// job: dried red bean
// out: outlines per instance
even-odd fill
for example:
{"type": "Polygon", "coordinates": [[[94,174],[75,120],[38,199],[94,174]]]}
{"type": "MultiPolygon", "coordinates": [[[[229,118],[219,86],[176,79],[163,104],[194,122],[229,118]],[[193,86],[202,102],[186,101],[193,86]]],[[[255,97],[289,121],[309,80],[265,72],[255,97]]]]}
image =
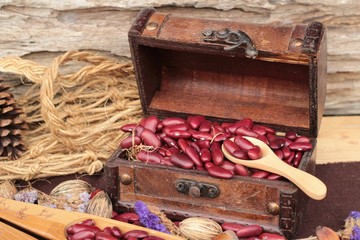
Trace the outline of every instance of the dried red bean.
{"type": "Polygon", "coordinates": [[[152,146],[156,148],[161,146],[161,142],[157,135],[155,133],[148,129],[144,129],[140,135],[141,139],[143,139],[144,143],[149,146],[152,146]]]}
{"type": "Polygon", "coordinates": [[[223,122],[222,121],[221,126],[224,130],[228,131],[228,129],[227,128],[231,126],[232,124],[233,126],[233,123],[227,122],[223,122]]]}
{"type": "Polygon", "coordinates": [[[124,132],[130,132],[130,133],[134,130],[137,125],[136,123],[129,123],[131,124],[126,124],[121,127],[120,130],[124,132]]]}
{"type": "Polygon", "coordinates": [[[282,178],[282,176],[275,174],[271,174],[267,176],[266,179],[273,180],[278,180],[282,178]]]}
{"type": "Polygon", "coordinates": [[[72,235],[71,234],[71,239],[74,240],[78,240],[91,239],[95,239],[95,235],[96,235],[93,231],[87,230],[82,230],[84,231],[80,231],[72,235]]]}
{"type": "Polygon", "coordinates": [[[162,161],[163,157],[159,153],[155,152],[150,152],[142,150],[136,155],[137,159],[143,162],[147,163],[151,163],[160,164],[162,161]]]}
{"type": "Polygon", "coordinates": [[[139,238],[130,236],[130,237],[125,240],[139,240],[139,238]]]}
{"type": "Polygon", "coordinates": [[[286,132],[285,137],[286,138],[293,141],[294,140],[297,138],[297,134],[294,132],[286,132]]]}
{"type": "Polygon", "coordinates": [[[211,128],[212,125],[210,121],[206,120],[204,121],[203,121],[199,127],[199,131],[202,132],[210,132],[211,128]]]}
{"type": "Polygon", "coordinates": [[[179,153],[180,152],[178,148],[172,147],[168,149],[167,150],[167,155],[168,153],[167,157],[169,157],[174,153],[179,153]]]}
{"type": "Polygon", "coordinates": [[[290,152],[290,156],[287,158],[283,160],[290,165],[292,165],[293,160],[295,155],[295,152],[290,152]]]}
{"type": "Polygon", "coordinates": [[[291,153],[290,149],[286,146],[283,146],[281,149],[281,150],[283,153],[283,155],[284,159],[288,158],[291,154],[291,153]]]}
{"type": "Polygon", "coordinates": [[[301,142],[294,142],[290,144],[289,147],[290,150],[299,151],[307,151],[312,149],[312,145],[311,143],[301,142]]]}
{"type": "Polygon", "coordinates": [[[221,167],[229,171],[234,172],[235,170],[235,164],[227,160],[224,160],[222,164],[221,163],[221,167]]]}
{"type": "Polygon", "coordinates": [[[157,127],[156,126],[156,131],[161,131],[162,130],[164,126],[162,122],[163,121],[159,121],[157,127]]]}
{"type": "Polygon", "coordinates": [[[230,133],[235,134],[237,128],[242,127],[244,127],[248,129],[251,129],[253,125],[253,121],[249,118],[245,118],[241,120],[237,122],[236,122],[232,125],[226,128],[228,129],[230,133]]]}
{"type": "Polygon", "coordinates": [[[231,155],[239,159],[245,160],[249,160],[249,158],[247,152],[242,150],[237,150],[239,151],[234,151],[231,155]]]}
{"type": "Polygon", "coordinates": [[[235,164],[235,169],[234,171],[236,175],[243,176],[249,176],[249,170],[244,166],[240,164],[235,164]]]}
{"type": "Polygon", "coordinates": [[[212,142],[210,148],[210,150],[212,150],[216,148],[220,149],[221,147],[220,142],[212,142]]]}
{"type": "Polygon", "coordinates": [[[144,240],[165,240],[165,239],[155,236],[149,236],[143,239],[144,240]]]}
{"type": "Polygon", "coordinates": [[[268,138],[269,143],[274,140],[278,138],[275,134],[266,134],[267,140],[268,138]]]}
{"type": "Polygon", "coordinates": [[[192,136],[194,139],[201,140],[209,140],[209,141],[213,139],[211,138],[213,138],[211,134],[206,132],[194,131],[193,133],[192,131],[192,136]]]}
{"type": "Polygon", "coordinates": [[[190,127],[194,129],[198,129],[202,122],[206,120],[204,116],[199,116],[200,115],[196,116],[192,116],[187,119],[188,124],[189,122],[190,127]]]}
{"type": "Polygon", "coordinates": [[[78,224],[81,224],[91,226],[95,226],[95,221],[92,219],[87,219],[82,221],[78,224]]]}
{"type": "Polygon", "coordinates": [[[183,139],[179,139],[177,143],[178,143],[179,148],[184,152],[185,152],[185,149],[189,146],[189,142],[187,140],[183,139]]]}
{"type": "Polygon", "coordinates": [[[268,146],[269,142],[266,136],[262,135],[261,135],[257,138],[262,141],[266,144],[267,144],[268,146]]]}
{"type": "Polygon", "coordinates": [[[260,135],[266,135],[264,134],[268,133],[265,128],[264,126],[260,125],[254,125],[251,129],[252,131],[260,135]]]}
{"type": "Polygon", "coordinates": [[[296,152],[294,157],[293,166],[297,168],[299,167],[297,166],[299,166],[302,159],[303,153],[301,152],[296,152]]]}
{"type": "Polygon", "coordinates": [[[245,138],[241,136],[235,136],[234,141],[235,145],[236,143],[242,151],[243,150],[247,151],[253,148],[254,146],[254,144],[250,142],[250,141],[245,138]]]}
{"type": "Polygon", "coordinates": [[[184,124],[187,122],[184,119],[176,117],[171,117],[164,119],[162,122],[164,126],[170,126],[182,124],[184,124]]]}
{"type": "Polygon", "coordinates": [[[144,127],[145,126],[146,118],[145,117],[141,119],[139,123],[140,125],[144,127]]]}
{"type": "Polygon", "coordinates": [[[112,227],[111,228],[111,235],[117,238],[118,238],[122,237],[122,233],[120,229],[118,227],[114,226],[112,227]]]}
{"type": "Polygon", "coordinates": [[[111,227],[107,226],[108,227],[105,227],[102,231],[110,235],[111,235],[111,227]]]}
{"type": "Polygon", "coordinates": [[[72,235],[73,235],[79,232],[84,231],[90,231],[95,233],[101,231],[101,229],[96,226],[92,226],[76,223],[78,224],[71,225],[71,226],[67,228],[67,234],[72,235]]]}
{"type": "Polygon", "coordinates": [[[284,154],[283,154],[282,150],[278,149],[279,150],[275,150],[274,152],[277,156],[278,158],[282,160],[284,158],[284,154]]]}
{"type": "Polygon", "coordinates": [[[231,136],[232,135],[228,132],[222,132],[224,133],[220,133],[216,135],[214,135],[213,141],[216,142],[220,142],[225,140],[231,136]]]}
{"type": "Polygon", "coordinates": [[[159,122],[159,119],[155,116],[149,116],[146,120],[144,126],[145,129],[148,129],[155,133],[157,131],[157,127],[159,122]]]}
{"type": "Polygon", "coordinates": [[[209,149],[210,147],[210,141],[206,140],[201,140],[197,141],[197,143],[198,144],[200,148],[205,148],[209,149]]]}
{"type": "Polygon", "coordinates": [[[225,169],[219,166],[213,166],[208,168],[207,167],[207,171],[210,176],[223,179],[227,179],[232,178],[234,174],[232,172],[225,169]]]}
{"type": "Polygon", "coordinates": [[[270,174],[269,172],[260,170],[258,171],[257,171],[252,174],[251,173],[251,177],[256,178],[267,178],[270,174]]]}
{"type": "Polygon", "coordinates": [[[236,223],[232,223],[226,222],[222,224],[221,223],[222,230],[225,231],[230,230],[236,232],[245,226],[242,224],[236,223]]]}
{"type": "Polygon", "coordinates": [[[251,160],[256,160],[261,158],[261,150],[259,146],[255,146],[247,152],[248,155],[251,160]]]}
{"type": "Polygon", "coordinates": [[[206,170],[211,167],[216,166],[211,162],[206,162],[204,165],[206,170]]]}
{"type": "Polygon", "coordinates": [[[285,237],[278,234],[272,233],[262,233],[258,238],[262,240],[286,240],[286,238],[285,237]]]}
{"type": "Polygon", "coordinates": [[[137,125],[135,128],[135,132],[136,136],[140,136],[144,129],[145,128],[141,125],[137,125]]]}
{"type": "Polygon", "coordinates": [[[285,142],[284,146],[288,147],[293,141],[284,137],[283,140],[284,138],[285,142]]]}
{"type": "Polygon", "coordinates": [[[170,156],[170,162],[176,166],[185,169],[192,169],[194,166],[194,161],[193,161],[186,155],[179,153],[175,153],[170,156]]]}
{"type": "Polygon", "coordinates": [[[147,232],[146,231],[138,230],[133,230],[126,232],[123,236],[123,238],[128,239],[129,237],[144,238],[148,236],[147,232]]]}
{"type": "Polygon", "coordinates": [[[169,147],[173,147],[178,149],[179,147],[176,141],[170,137],[166,136],[162,138],[163,140],[169,147]]]}
{"type": "Polygon", "coordinates": [[[129,221],[128,220],[123,218],[118,215],[117,214],[114,218],[113,216],[113,219],[119,221],[128,223],[129,221]]]}
{"type": "Polygon", "coordinates": [[[199,153],[201,149],[199,145],[198,146],[197,142],[191,142],[190,145],[191,146],[195,149],[197,153],[199,153]]]}
{"type": "Polygon", "coordinates": [[[124,148],[128,148],[141,144],[142,141],[140,137],[136,136],[131,136],[127,137],[121,141],[120,146],[120,147],[124,149],[124,148]]]}
{"type": "Polygon", "coordinates": [[[179,125],[175,125],[164,127],[162,131],[166,133],[167,134],[171,131],[173,130],[188,131],[189,129],[188,125],[186,124],[177,124],[179,125]]]}
{"type": "Polygon", "coordinates": [[[198,166],[202,166],[203,164],[203,163],[200,159],[200,157],[198,153],[192,146],[188,146],[185,150],[185,154],[198,166]]]}
{"type": "Polygon", "coordinates": [[[310,143],[310,139],[308,137],[304,136],[301,136],[297,138],[294,142],[295,142],[310,143]]]}
{"type": "Polygon", "coordinates": [[[236,151],[240,150],[239,146],[234,142],[229,139],[226,139],[223,143],[223,145],[227,152],[229,152],[231,154],[236,151]]]}
{"type": "Polygon", "coordinates": [[[269,143],[269,147],[274,150],[277,150],[281,148],[285,145],[285,140],[282,138],[276,138],[272,140],[269,143]]]}
{"type": "Polygon", "coordinates": [[[240,127],[236,129],[235,134],[238,135],[243,136],[247,136],[251,137],[258,138],[259,134],[256,133],[249,129],[245,127],[240,127]]]}
{"type": "Polygon", "coordinates": [[[170,159],[170,156],[166,157],[165,156],[162,160],[161,164],[169,166],[175,166],[171,163],[170,159]]]}
{"type": "Polygon", "coordinates": [[[122,218],[132,222],[135,221],[139,220],[139,216],[135,213],[130,212],[127,212],[123,213],[117,215],[122,218]]]}
{"type": "Polygon", "coordinates": [[[179,138],[185,139],[189,138],[193,135],[188,131],[178,130],[170,130],[167,134],[167,136],[171,137],[175,139],[181,139],[179,138]]]}
{"type": "Polygon", "coordinates": [[[111,235],[111,234],[104,232],[98,232],[95,237],[95,240],[118,240],[118,238],[111,235]]]}
{"type": "Polygon", "coordinates": [[[202,162],[208,162],[212,160],[211,158],[211,154],[210,150],[206,148],[202,148],[200,151],[199,156],[200,154],[200,158],[202,162]]]}
{"type": "Polygon", "coordinates": [[[221,165],[224,160],[224,156],[223,153],[220,148],[213,148],[211,151],[211,156],[212,160],[215,165],[221,165]]]}
{"type": "Polygon", "coordinates": [[[246,226],[245,226],[241,229],[236,232],[236,234],[239,238],[254,237],[255,237],[261,234],[263,230],[263,229],[261,226],[257,225],[248,225],[246,226]]]}

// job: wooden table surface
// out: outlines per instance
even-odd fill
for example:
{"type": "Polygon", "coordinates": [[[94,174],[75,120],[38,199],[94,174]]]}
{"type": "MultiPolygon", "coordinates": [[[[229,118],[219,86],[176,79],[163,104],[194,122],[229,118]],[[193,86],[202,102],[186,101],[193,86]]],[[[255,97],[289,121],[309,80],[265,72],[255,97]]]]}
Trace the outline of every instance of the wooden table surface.
{"type": "Polygon", "coordinates": [[[327,117],[323,117],[318,138],[316,163],[321,164],[339,162],[351,162],[360,161],[360,116],[329,116],[327,117]]]}

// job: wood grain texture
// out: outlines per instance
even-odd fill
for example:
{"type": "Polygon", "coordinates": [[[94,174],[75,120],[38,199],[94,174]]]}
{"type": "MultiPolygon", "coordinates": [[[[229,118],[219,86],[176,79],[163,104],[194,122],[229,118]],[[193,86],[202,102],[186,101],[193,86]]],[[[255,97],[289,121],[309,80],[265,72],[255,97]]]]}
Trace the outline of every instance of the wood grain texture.
{"type": "Polygon", "coordinates": [[[360,98],[360,15],[358,10],[360,6],[360,1],[346,0],[342,1],[334,0],[323,1],[317,0],[271,0],[267,1],[253,0],[232,1],[208,0],[180,0],[175,2],[167,0],[105,1],[98,0],[86,1],[73,1],[69,0],[59,1],[33,0],[12,0],[0,2],[0,26],[2,30],[0,37],[0,56],[11,55],[28,56],[31,58],[34,53],[38,53],[34,58],[42,58],[42,53],[51,52],[63,52],[73,49],[89,49],[103,52],[110,55],[121,56],[130,56],[127,33],[136,15],[141,8],[153,6],[158,10],[188,17],[193,17],[270,24],[283,24],[308,23],[315,20],[323,22],[327,26],[328,36],[328,90],[325,114],[360,114],[360,104],[356,104],[360,98]]]}

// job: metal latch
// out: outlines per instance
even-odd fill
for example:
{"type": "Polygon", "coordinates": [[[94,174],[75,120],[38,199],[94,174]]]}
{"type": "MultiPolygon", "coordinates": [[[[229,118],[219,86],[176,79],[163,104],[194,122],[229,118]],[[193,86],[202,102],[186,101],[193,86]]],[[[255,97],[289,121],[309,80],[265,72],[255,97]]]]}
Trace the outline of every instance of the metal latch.
{"type": "Polygon", "coordinates": [[[216,186],[212,184],[197,182],[193,180],[181,179],[176,181],[175,186],[178,192],[184,193],[196,198],[201,197],[206,197],[213,198],[217,197],[220,193],[220,191],[217,186],[216,186]]]}
{"type": "Polygon", "coordinates": [[[255,58],[258,54],[258,52],[253,43],[250,37],[244,32],[239,30],[237,31],[231,31],[230,29],[226,28],[225,29],[217,30],[210,30],[208,29],[203,31],[203,41],[208,42],[220,43],[229,45],[231,46],[225,46],[223,50],[228,51],[235,49],[239,47],[244,47],[245,49],[245,55],[250,58],[255,58]]]}

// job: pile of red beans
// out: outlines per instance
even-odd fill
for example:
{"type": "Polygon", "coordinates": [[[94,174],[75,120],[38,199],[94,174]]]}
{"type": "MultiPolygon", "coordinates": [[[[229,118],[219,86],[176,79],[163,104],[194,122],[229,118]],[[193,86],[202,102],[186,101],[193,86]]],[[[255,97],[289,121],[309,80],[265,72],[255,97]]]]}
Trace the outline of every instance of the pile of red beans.
{"type": "Polygon", "coordinates": [[[172,117],[160,120],[155,116],[149,116],[148,118],[144,118],[138,123],[127,124],[121,127],[122,131],[130,133],[128,137],[122,140],[119,147],[127,149],[141,145],[152,146],[150,152],[144,149],[139,151],[136,156],[137,159],[143,162],[155,164],[161,164],[179,167],[183,169],[189,169],[206,170],[210,176],[218,178],[231,178],[235,175],[256,177],[257,178],[278,179],[282,177],[262,170],[249,169],[239,164],[234,164],[225,158],[221,150],[221,144],[235,157],[246,160],[255,160],[261,158],[261,152],[259,146],[254,146],[251,142],[244,138],[244,136],[253,137],[265,142],[275,153],[278,157],[290,165],[295,167],[299,166],[304,152],[312,149],[312,145],[309,138],[304,136],[300,136],[293,132],[288,132],[283,136],[277,136],[275,130],[263,125],[255,124],[248,117],[234,123],[223,122],[225,123],[212,122],[208,120],[203,116],[191,116],[186,119],[176,117],[172,117]]]}

